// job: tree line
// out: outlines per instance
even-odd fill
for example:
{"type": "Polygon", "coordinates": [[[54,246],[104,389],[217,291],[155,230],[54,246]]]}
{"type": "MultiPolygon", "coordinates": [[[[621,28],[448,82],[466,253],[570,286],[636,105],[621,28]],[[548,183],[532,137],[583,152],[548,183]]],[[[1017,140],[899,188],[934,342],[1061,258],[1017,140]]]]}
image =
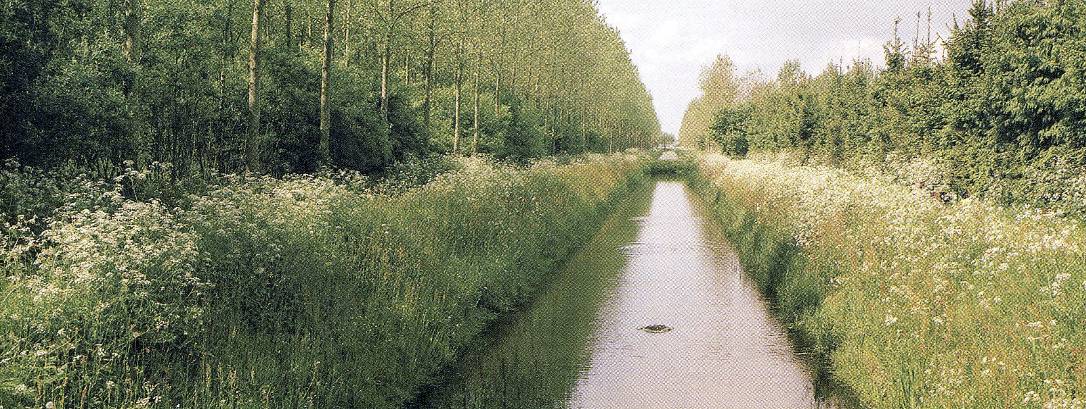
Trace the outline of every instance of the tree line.
{"type": "MultiPolygon", "coordinates": [[[[681,142],[688,146],[711,147],[739,157],[751,152],[793,151],[804,160],[856,168],[876,163],[888,168],[919,160],[932,164],[941,187],[963,196],[980,195],[1011,203],[1026,203],[1045,206],[1086,200],[1086,131],[1086,4],[1079,1],[1002,1],[995,4],[976,0],[963,24],[956,21],[947,40],[916,37],[911,46],[896,34],[885,46],[885,67],[877,68],[869,61],[858,61],[849,66],[832,64],[815,77],[805,74],[796,61],[786,63],[774,79],[763,79],[756,73],[740,77],[725,56],[704,71],[702,98],[693,102],[684,119],[681,142]]],[[[921,14],[917,14],[918,26],[924,22],[921,14]]]]}
{"type": "Polygon", "coordinates": [[[378,172],[395,162],[437,153],[484,154],[520,161],[548,154],[611,151],[655,144],[661,132],[649,96],[616,30],[606,24],[592,3],[579,0],[253,0],[249,3],[229,0],[27,0],[0,4],[0,135],[0,155],[43,168],[70,166],[106,174],[120,163],[170,163],[176,175],[246,171],[280,174],[332,167],[378,172]]]}

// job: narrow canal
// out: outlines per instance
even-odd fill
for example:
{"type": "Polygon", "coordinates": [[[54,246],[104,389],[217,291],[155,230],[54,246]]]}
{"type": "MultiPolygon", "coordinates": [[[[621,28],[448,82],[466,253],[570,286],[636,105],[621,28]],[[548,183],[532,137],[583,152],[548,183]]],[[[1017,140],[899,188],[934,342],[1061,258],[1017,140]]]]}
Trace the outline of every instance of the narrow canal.
{"type": "Polygon", "coordinates": [[[623,202],[594,239],[574,257],[526,311],[497,327],[487,344],[465,358],[459,371],[446,385],[439,385],[423,406],[439,408],[654,408],[737,407],[798,408],[825,406],[816,399],[812,379],[806,367],[794,354],[784,329],[773,320],[763,299],[741,269],[735,253],[699,202],[682,182],[659,181],[623,202]],[[665,333],[648,333],[639,328],[659,324],[672,329],[665,333]]]}

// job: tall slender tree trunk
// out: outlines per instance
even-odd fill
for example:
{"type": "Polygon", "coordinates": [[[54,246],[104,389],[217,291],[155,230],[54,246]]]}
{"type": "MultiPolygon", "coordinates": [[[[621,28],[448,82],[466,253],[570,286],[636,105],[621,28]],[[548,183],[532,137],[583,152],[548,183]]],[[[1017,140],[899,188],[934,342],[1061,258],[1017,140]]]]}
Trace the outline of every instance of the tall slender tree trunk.
{"type": "Polygon", "coordinates": [[[500,42],[495,56],[493,60],[494,86],[494,101],[495,117],[500,116],[501,98],[502,66],[504,59],[506,45],[508,41],[507,36],[507,32],[504,26],[502,26],[500,37],[500,42]]]}
{"type": "Polygon", "coordinates": [[[348,0],[346,9],[345,10],[345,18],[343,23],[344,27],[343,45],[344,49],[344,66],[349,66],[351,62],[351,43],[350,39],[351,33],[351,29],[353,24],[351,15],[353,7],[353,0],[348,0]]]}
{"type": "Polygon", "coordinates": [[[285,22],[284,45],[289,48],[293,46],[294,41],[293,30],[293,9],[289,3],[285,5],[285,22]]]}
{"type": "Polygon", "coordinates": [[[123,50],[127,61],[131,64],[136,64],[139,60],[139,45],[142,14],[142,7],[139,0],[125,0],[124,23],[125,40],[123,50]]]}
{"type": "Polygon", "coordinates": [[[514,97],[518,97],[517,90],[517,77],[518,69],[519,65],[517,64],[518,58],[518,52],[516,48],[514,50],[512,61],[511,74],[509,80],[509,87],[510,91],[514,97]]]}
{"type": "Polygon", "coordinates": [[[319,143],[319,149],[321,166],[325,166],[329,165],[331,160],[330,147],[330,95],[331,91],[330,76],[333,55],[332,54],[333,48],[334,12],[335,0],[328,0],[324,34],[324,48],[321,78],[320,111],[320,129],[321,135],[319,143]]]}
{"type": "MultiPolygon", "coordinates": [[[[517,36],[512,39],[513,44],[510,62],[511,68],[511,73],[508,80],[508,88],[510,93],[513,97],[517,97],[517,83],[518,65],[520,50],[517,36]]],[[[520,14],[516,13],[513,19],[512,27],[518,27],[520,14]]]]}
{"type": "Polygon", "coordinates": [[[307,44],[312,39],[313,33],[313,19],[309,8],[305,6],[306,16],[305,15],[306,23],[306,31],[305,35],[299,42],[299,46],[303,46],[307,44]]]}
{"type": "Polygon", "coordinates": [[[382,117],[387,124],[389,117],[389,80],[392,49],[393,33],[395,21],[394,13],[395,9],[393,0],[388,0],[387,7],[387,15],[389,19],[384,41],[384,49],[381,56],[381,80],[380,109],[382,117]]]}
{"type": "Polygon", "coordinates": [[[272,21],[269,15],[269,9],[268,5],[269,0],[264,0],[264,6],[262,7],[261,18],[261,26],[260,24],[262,42],[267,40],[265,39],[271,38],[272,29],[272,25],[268,23],[272,21]]]}
{"type": "Polygon", "coordinates": [[[391,34],[386,37],[386,43],[381,56],[381,68],[380,91],[380,112],[384,120],[387,121],[389,117],[389,109],[388,105],[389,97],[389,76],[391,53],[391,46],[389,43],[391,40],[391,34]]]}
{"type": "Polygon", "coordinates": [[[480,132],[480,128],[479,124],[480,118],[480,68],[482,63],[481,59],[481,55],[479,55],[475,64],[474,83],[474,102],[473,111],[474,109],[473,126],[472,154],[476,154],[480,132]]]}
{"type": "Polygon", "coordinates": [[[431,129],[432,102],[433,84],[433,75],[437,42],[436,24],[437,2],[435,1],[430,4],[430,14],[427,56],[425,72],[425,93],[423,105],[424,117],[424,124],[427,131],[431,129]]]}
{"type": "Polygon", "coordinates": [[[253,0],[253,7],[249,63],[249,87],[248,96],[249,122],[248,137],[246,143],[246,169],[252,171],[258,171],[260,166],[260,105],[258,100],[261,38],[262,29],[261,24],[265,0],[253,0]]]}
{"type": "MultiPolygon", "coordinates": [[[[228,133],[226,115],[226,101],[227,71],[229,62],[236,58],[236,50],[233,54],[230,50],[235,50],[232,44],[232,40],[236,41],[232,36],[233,30],[231,17],[233,14],[234,6],[234,2],[229,2],[227,6],[227,12],[223,19],[223,28],[221,41],[221,54],[219,78],[219,99],[218,103],[219,127],[219,134],[216,141],[220,144],[224,143],[228,133]]],[[[218,158],[216,158],[218,170],[221,172],[227,171],[225,162],[221,150],[211,150],[217,154],[218,158]]]]}
{"type": "Polygon", "coordinates": [[[461,115],[461,100],[462,88],[463,68],[463,64],[462,60],[458,62],[458,67],[455,80],[454,99],[454,124],[453,147],[453,154],[458,153],[458,147],[461,130],[461,123],[460,119],[461,115]]]}

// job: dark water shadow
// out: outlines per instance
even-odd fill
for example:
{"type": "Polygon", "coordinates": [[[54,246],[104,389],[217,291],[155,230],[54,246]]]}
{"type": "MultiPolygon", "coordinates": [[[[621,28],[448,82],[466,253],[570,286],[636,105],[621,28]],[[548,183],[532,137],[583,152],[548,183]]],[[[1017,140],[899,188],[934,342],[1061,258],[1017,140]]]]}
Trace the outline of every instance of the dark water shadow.
{"type": "Polygon", "coordinates": [[[608,293],[616,284],[627,260],[619,249],[634,239],[640,226],[636,218],[648,209],[652,192],[650,185],[633,192],[620,204],[598,232],[539,293],[534,301],[522,312],[506,318],[492,326],[481,342],[464,357],[456,371],[443,382],[425,391],[421,399],[408,407],[427,408],[539,408],[564,407],[571,390],[589,357],[587,347],[595,330],[598,313],[608,293]]]}

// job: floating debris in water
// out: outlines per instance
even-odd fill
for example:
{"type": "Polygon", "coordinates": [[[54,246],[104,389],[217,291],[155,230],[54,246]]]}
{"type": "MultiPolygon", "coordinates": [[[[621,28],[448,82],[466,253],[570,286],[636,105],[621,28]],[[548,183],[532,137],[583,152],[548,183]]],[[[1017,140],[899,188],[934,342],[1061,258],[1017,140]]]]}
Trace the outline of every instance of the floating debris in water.
{"type": "Polygon", "coordinates": [[[671,332],[672,328],[665,325],[655,324],[657,325],[652,325],[639,328],[639,330],[646,332],[655,334],[671,332]]]}

